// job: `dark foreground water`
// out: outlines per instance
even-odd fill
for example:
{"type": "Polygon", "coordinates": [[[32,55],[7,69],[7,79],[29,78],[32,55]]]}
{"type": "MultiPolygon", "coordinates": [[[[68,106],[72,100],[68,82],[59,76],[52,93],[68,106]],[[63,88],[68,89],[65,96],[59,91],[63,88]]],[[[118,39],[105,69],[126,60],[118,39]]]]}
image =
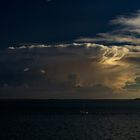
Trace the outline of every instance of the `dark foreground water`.
{"type": "Polygon", "coordinates": [[[140,140],[140,114],[98,114],[86,115],[58,114],[52,114],[38,113],[34,113],[32,114],[23,114],[21,115],[19,114],[7,116],[3,115],[0,116],[0,140],[136,140],[134,139],[140,140]]]}
{"type": "Polygon", "coordinates": [[[140,100],[124,101],[114,101],[82,101],[82,103],[78,101],[70,101],[72,102],[67,101],[63,102],[64,101],[50,101],[52,102],[44,101],[1,101],[0,104],[0,140],[140,140],[140,100]],[[85,109],[90,114],[80,114],[80,108],[81,110],[84,103],[85,109]]]}

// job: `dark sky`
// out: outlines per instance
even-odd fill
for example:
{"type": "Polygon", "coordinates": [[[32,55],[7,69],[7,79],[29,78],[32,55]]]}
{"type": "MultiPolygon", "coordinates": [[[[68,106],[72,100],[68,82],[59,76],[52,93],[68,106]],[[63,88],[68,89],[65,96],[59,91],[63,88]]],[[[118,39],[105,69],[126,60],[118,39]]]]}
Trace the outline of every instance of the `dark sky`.
{"type": "Polygon", "coordinates": [[[112,27],[108,25],[108,21],[119,15],[123,14],[124,15],[135,11],[139,8],[140,4],[139,0],[124,1],[120,0],[53,0],[49,2],[46,0],[1,0],[0,3],[0,48],[8,47],[14,44],[15,45],[23,43],[42,43],[68,41],[81,37],[94,37],[97,33],[109,31],[112,27]]]}

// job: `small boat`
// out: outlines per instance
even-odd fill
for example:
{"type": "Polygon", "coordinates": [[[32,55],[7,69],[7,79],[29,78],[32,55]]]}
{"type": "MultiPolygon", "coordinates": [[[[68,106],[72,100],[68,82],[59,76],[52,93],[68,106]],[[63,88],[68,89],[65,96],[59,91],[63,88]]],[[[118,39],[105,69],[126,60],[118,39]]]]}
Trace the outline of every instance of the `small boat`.
{"type": "Polygon", "coordinates": [[[85,105],[83,105],[83,109],[81,110],[80,111],[81,114],[83,114],[87,115],[89,112],[85,110],[85,105]]]}
{"type": "Polygon", "coordinates": [[[80,113],[83,114],[88,114],[89,112],[84,110],[80,110],[80,113]]]}

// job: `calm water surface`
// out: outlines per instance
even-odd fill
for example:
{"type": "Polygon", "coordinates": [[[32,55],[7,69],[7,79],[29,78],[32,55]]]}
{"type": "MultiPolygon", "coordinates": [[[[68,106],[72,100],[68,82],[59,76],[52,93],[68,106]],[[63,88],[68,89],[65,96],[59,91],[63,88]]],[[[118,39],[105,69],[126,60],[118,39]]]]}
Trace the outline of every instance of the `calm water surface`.
{"type": "Polygon", "coordinates": [[[3,140],[136,140],[134,139],[140,140],[140,114],[101,114],[83,115],[57,114],[34,113],[32,113],[16,114],[12,113],[14,114],[5,115],[7,114],[1,114],[0,119],[0,139],[3,140]]]}

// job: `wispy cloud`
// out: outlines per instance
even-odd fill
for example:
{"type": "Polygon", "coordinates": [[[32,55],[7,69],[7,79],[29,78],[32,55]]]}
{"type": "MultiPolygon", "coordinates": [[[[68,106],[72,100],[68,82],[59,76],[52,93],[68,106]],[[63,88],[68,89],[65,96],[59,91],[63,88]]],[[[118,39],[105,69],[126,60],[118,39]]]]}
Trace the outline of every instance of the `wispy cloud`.
{"type": "Polygon", "coordinates": [[[136,11],[138,12],[132,14],[128,16],[123,16],[123,15],[118,17],[115,19],[111,21],[111,23],[117,25],[121,25],[123,30],[121,31],[131,33],[136,33],[140,34],[140,10],[136,11]]]}
{"type": "Polygon", "coordinates": [[[114,30],[104,33],[98,33],[96,37],[94,38],[89,38],[85,37],[77,39],[74,41],[81,42],[90,42],[107,43],[123,43],[127,44],[140,45],[140,37],[139,39],[140,31],[140,11],[137,11],[137,12],[130,15],[124,16],[123,15],[116,18],[110,21],[111,25],[114,26],[114,30]]]}
{"type": "Polygon", "coordinates": [[[105,43],[115,43],[113,44],[118,43],[124,43],[128,44],[139,45],[140,43],[140,39],[134,36],[121,34],[111,33],[99,33],[97,37],[93,38],[81,38],[74,40],[77,42],[91,42],[102,43],[100,42],[105,43]]]}

